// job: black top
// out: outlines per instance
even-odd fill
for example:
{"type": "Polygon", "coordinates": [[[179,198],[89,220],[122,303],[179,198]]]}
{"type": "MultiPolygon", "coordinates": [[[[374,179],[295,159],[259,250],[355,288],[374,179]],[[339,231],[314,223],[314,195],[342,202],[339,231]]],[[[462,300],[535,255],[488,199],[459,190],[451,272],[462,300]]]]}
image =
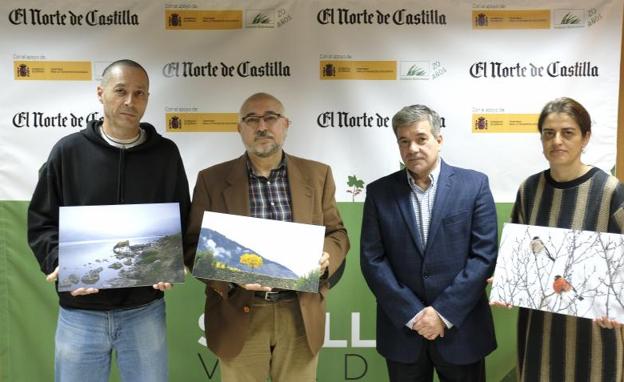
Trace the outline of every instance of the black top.
{"type": "MultiPolygon", "coordinates": [[[[58,228],[59,206],[74,206],[179,202],[182,222],[182,228],[184,233],[190,204],[189,188],[182,160],[177,147],[172,141],[159,135],[151,124],[141,123],[141,128],[146,132],[146,141],[138,146],[126,149],[117,148],[108,144],[100,135],[101,121],[90,121],[86,129],[66,136],[55,144],[47,161],[39,171],[39,179],[28,210],[28,240],[44,274],[52,273],[58,264],[58,228]]],[[[60,305],[64,307],[97,310],[134,307],[143,305],[163,296],[162,292],[149,287],[100,290],[97,294],[73,297],[67,292],[59,292],[60,305]]]]}

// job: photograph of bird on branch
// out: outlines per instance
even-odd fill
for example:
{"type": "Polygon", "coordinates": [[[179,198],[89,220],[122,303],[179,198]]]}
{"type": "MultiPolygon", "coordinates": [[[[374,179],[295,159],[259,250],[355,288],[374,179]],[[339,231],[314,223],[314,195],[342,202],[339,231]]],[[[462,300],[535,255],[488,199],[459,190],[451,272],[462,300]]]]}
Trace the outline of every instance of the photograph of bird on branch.
{"type": "Polygon", "coordinates": [[[624,322],[624,235],[506,223],[503,228],[499,252],[489,300],[494,303],[534,309],[592,319],[607,316],[620,322],[624,322]]]}

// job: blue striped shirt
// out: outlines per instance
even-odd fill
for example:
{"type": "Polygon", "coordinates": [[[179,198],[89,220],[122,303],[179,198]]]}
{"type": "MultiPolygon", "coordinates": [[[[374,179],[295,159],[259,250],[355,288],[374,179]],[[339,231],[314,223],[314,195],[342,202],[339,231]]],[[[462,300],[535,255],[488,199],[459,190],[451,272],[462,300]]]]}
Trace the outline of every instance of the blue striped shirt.
{"type": "Polygon", "coordinates": [[[439,158],[432,172],[428,176],[431,182],[428,188],[424,190],[417,185],[409,171],[406,170],[407,181],[412,191],[410,195],[410,199],[416,220],[417,230],[420,234],[421,242],[423,246],[422,250],[424,251],[427,241],[433,205],[434,204],[441,164],[439,158]]]}

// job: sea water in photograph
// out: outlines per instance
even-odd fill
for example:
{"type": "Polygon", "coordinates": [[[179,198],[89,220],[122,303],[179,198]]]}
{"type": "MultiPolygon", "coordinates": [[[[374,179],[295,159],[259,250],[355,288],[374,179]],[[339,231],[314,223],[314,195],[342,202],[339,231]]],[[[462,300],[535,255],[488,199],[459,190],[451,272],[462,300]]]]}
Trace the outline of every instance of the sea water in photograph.
{"type": "Polygon", "coordinates": [[[154,204],[99,206],[61,207],[59,222],[59,291],[68,291],[83,287],[91,287],[101,289],[143,286],[151,285],[160,281],[175,283],[184,282],[184,276],[179,208],[177,203],[160,203],[154,204]]]}

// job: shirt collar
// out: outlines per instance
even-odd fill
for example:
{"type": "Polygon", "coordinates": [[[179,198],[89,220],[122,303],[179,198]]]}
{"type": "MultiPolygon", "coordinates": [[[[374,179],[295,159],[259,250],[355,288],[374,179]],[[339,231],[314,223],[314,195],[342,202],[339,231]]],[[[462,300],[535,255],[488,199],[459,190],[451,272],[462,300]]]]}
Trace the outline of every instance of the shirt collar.
{"type": "Polygon", "coordinates": [[[424,192],[436,186],[438,181],[441,168],[441,160],[439,157],[434,168],[428,176],[431,181],[430,187],[425,190],[418,186],[411,175],[408,169],[406,167],[406,173],[409,185],[413,189],[420,190],[418,191],[424,192]]]}
{"type": "MultiPolygon", "coordinates": [[[[286,152],[283,152],[281,161],[280,162],[277,167],[271,170],[271,175],[278,171],[279,171],[286,168],[287,166],[287,157],[285,153],[286,152]]],[[[248,176],[253,177],[257,177],[259,176],[254,173],[252,164],[249,158],[249,156],[247,152],[245,152],[246,164],[248,176]]]]}
{"type": "Polygon", "coordinates": [[[143,128],[139,128],[139,134],[137,137],[125,140],[116,140],[108,136],[104,131],[103,126],[104,125],[100,124],[99,129],[100,136],[111,146],[121,149],[127,149],[132,148],[141,144],[145,142],[147,138],[145,130],[143,128]]]}

